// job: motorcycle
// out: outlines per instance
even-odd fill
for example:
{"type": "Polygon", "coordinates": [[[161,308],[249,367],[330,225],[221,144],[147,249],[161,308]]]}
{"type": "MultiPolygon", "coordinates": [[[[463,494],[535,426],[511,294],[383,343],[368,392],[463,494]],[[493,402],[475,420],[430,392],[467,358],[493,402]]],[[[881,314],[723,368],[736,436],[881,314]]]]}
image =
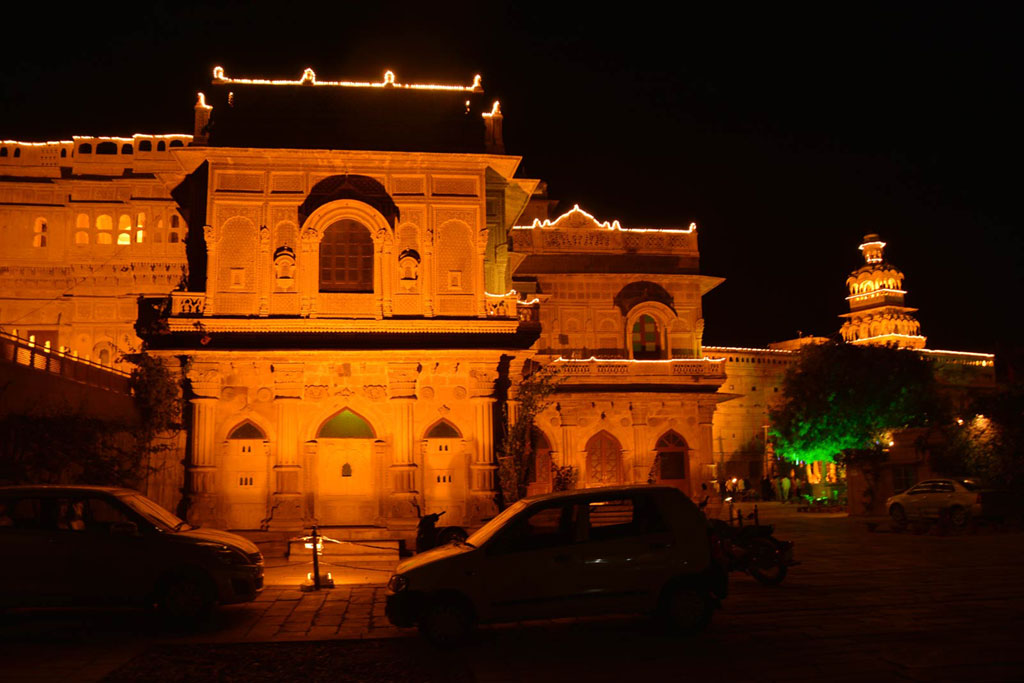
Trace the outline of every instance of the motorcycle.
{"type": "Polygon", "coordinates": [[[422,516],[417,524],[416,547],[416,552],[420,553],[433,548],[445,545],[453,541],[463,541],[469,536],[463,528],[456,526],[438,527],[437,522],[446,511],[433,513],[422,516]]]}
{"type": "Polygon", "coordinates": [[[736,517],[737,524],[733,526],[731,510],[729,522],[716,519],[709,520],[712,542],[713,555],[721,567],[728,572],[743,570],[763,585],[776,585],[782,582],[787,575],[789,567],[800,564],[793,559],[793,542],[777,540],[774,536],[774,525],[760,525],[756,505],[754,512],[745,518],[741,513],[736,517]],[[744,519],[754,519],[754,525],[744,525],[744,519]]]}

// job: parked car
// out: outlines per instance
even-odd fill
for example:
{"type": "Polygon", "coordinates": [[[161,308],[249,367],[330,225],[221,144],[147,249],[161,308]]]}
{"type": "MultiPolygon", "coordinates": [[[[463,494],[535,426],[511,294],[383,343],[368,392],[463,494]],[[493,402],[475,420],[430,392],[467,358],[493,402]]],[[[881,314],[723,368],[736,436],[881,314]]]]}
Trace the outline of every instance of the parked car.
{"type": "Polygon", "coordinates": [[[263,588],[263,558],[257,547],[245,538],[223,531],[195,528],[134,490],[104,487],[24,486],[0,488],[0,607],[21,607],[116,604],[157,605],[170,619],[186,621],[203,617],[216,603],[225,604],[252,601],[263,588]]]}
{"type": "Polygon", "coordinates": [[[956,526],[965,526],[971,517],[980,517],[982,513],[982,491],[979,483],[970,479],[931,479],[920,482],[901,493],[888,498],[886,506],[891,519],[897,526],[903,526],[911,519],[936,519],[945,514],[949,515],[950,522],[956,526]]]}
{"type": "Polygon", "coordinates": [[[418,626],[426,637],[439,645],[451,645],[465,638],[475,624],[585,615],[621,613],[648,613],[661,615],[674,628],[689,631],[707,626],[719,599],[726,597],[727,573],[712,560],[708,525],[703,513],[678,488],[657,486],[628,486],[555,493],[517,501],[467,539],[422,553],[401,563],[388,583],[387,617],[397,626],[418,626]]]}

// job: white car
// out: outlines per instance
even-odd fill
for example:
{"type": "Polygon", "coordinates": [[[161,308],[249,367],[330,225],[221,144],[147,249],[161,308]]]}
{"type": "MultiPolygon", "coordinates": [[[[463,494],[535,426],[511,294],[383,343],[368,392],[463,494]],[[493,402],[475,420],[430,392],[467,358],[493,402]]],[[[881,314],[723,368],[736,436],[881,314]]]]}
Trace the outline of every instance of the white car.
{"type": "Polygon", "coordinates": [[[981,485],[972,479],[951,479],[931,479],[920,482],[903,492],[888,498],[886,506],[891,519],[897,526],[904,526],[909,519],[930,519],[939,518],[944,514],[948,514],[950,522],[956,526],[964,526],[970,518],[981,516],[982,506],[981,485]]]}
{"type": "Polygon", "coordinates": [[[694,503],[675,487],[629,486],[557,493],[522,500],[512,505],[466,540],[422,553],[401,563],[389,582],[387,617],[397,626],[418,626],[425,636],[439,645],[452,645],[464,638],[476,622],[503,622],[597,614],[646,613],[663,615],[673,627],[690,632],[707,625],[718,600],[726,596],[727,575],[712,558],[707,519],[694,503]]]}

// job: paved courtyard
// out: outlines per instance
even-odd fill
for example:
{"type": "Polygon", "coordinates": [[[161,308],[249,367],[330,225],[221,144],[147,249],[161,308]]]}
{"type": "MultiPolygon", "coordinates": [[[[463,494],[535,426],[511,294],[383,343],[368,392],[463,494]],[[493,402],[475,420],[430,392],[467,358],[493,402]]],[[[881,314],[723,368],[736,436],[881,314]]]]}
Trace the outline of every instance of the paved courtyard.
{"type": "MultiPolygon", "coordinates": [[[[770,503],[762,508],[762,520],[776,522],[778,536],[795,541],[800,564],[779,587],[764,587],[741,575],[734,575],[731,594],[708,632],[693,638],[667,637],[645,620],[621,618],[564,621],[485,628],[474,643],[455,653],[434,653],[410,630],[391,627],[385,619],[383,585],[348,585],[311,595],[293,587],[269,585],[256,603],[224,608],[199,633],[168,633],[143,614],[132,612],[13,612],[0,623],[0,659],[4,664],[3,680],[231,680],[400,680],[551,681],[582,677],[602,681],[713,676],[730,680],[827,681],[933,680],[1024,681],[1024,649],[1019,646],[1024,615],[1024,534],[981,530],[978,534],[950,535],[872,532],[864,522],[839,515],[796,513],[795,508],[770,503]]],[[[365,581],[371,573],[351,576],[365,581]]]]}

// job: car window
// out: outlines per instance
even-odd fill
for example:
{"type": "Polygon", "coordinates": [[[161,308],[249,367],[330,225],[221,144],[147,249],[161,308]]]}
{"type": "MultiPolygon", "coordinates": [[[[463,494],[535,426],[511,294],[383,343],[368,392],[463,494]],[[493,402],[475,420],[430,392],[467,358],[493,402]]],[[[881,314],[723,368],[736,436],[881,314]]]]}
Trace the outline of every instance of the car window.
{"type": "Polygon", "coordinates": [[[86,528],[85,515],[85,501],[80,498],[62,497],[54,500],[56,512],[56,527],[60,530],[76,532],[84,532],[86,528]]]}
{"type": "Polygon", "coordinates": [[[17,498],[0,499],[0,529],[53,529],[52,520],[45,515],[43,501],[38,497],[23,497],[17,498]]]}
{"type": "Polygon", "coordinates": [[[588,514],[587,536],[588,540],[603,540],[626,537],[667,530],[664,521],[655,501],[649,496],[644,495],[627,498],[590,501],[587,506],[588,514]]]}
{"type": "Polygon", "coordinates": [[[941,481],[937,482],[933,485],[933,492],[949,493],[954,492],[954,485],[950,482],[941,481]]]}
{"type": "Polygon", "coordinates": [[[523,515],[512,520],[505,529],[498,534],[493,543],[492,551],[500,553],[517,552],[549,548],[570,544],[574,541],[578,517],[578,506],[572,503],[565,503],[558,505],[547,505],[536,510],[527,512],[523,515]]]}
{"type": "Polygon", "coordinates": [[[963,479],[965,480],[959,480],[959,482],[966,490],[971,491],[979,491],[981,488],[977,481],[963,479]]]}
{"type": "Polygon", "coordinates": [[[908,494],[913,495],[928,493],[932,491],[932,482],[923,482],[916,485],[907,491],[908,494]]]}
{"type": "Polygon", "coordinates": [[[100,497],[91,497],[84,500],[84,512],[86,529],[90,531],[109,532],[113,524],[136,523],[136,520],[129,516],[123,508],[108,499],[100,497]]]}

